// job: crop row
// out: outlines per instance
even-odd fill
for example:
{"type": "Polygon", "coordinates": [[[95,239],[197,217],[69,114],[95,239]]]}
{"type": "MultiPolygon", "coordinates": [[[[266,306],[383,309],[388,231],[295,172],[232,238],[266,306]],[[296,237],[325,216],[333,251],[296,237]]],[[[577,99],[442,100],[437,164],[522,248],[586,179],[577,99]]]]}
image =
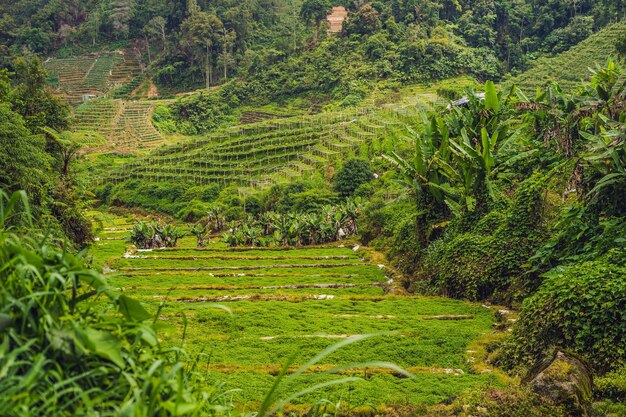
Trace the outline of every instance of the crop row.
{"type": "Polygon", "coordinates": [[[566,51],[554,57],[538,59],[531,69],[509,81],[519,86],[528,94],[532,94],[537,87],[544,87],[549,81],[557,81],[564,91],[570,92],[574,90],[582,79],[589,78],[590,74],[588,69],[593,67],[597,64],[604,64],[607,58],[615,53],[615,46],[618,40],[626,34],[626,22],[621,21],[606,28],[593,35],[566,51]]]}

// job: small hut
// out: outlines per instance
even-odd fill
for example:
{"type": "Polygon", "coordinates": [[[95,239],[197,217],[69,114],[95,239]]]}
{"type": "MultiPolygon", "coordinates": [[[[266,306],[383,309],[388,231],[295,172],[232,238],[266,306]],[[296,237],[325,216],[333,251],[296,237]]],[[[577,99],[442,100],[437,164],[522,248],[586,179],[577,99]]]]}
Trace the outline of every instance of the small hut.
{"type": "Polygon", "coordinates": [[[333,7],[331,14],[326,18],[329,23],[329,27],[327,32],[330,34],[333,33],[341,33],[343,28],[343,22],[347,16],[348,12],[343,6],[333,7]]]}

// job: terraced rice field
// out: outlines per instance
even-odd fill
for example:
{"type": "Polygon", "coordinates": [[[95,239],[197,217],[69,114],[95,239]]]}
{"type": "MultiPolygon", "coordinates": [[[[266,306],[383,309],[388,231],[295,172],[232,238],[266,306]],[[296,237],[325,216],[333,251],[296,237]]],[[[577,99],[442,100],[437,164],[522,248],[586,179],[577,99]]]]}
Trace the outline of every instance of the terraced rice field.
{"type": "Polygon", "coordinates": [[[353,250],[352,245],[289,249],[229,248],[214,242],[208,248],[196,249],[192,237],[183,238],[179,248],[148,251],[127,252],[126,238],[130,226],[124,219],[111,217],[92,251],[96,264],[104,265],[112,286],[141,300],[166,325],[160,334],[161,341],[168,346],[182,346],[193,357],[198,357],[210,380],[224,382],[227,388],[242,388],[230,394],[241,409],[250,409],[260,402],[288,358],[294,356],[293,371],[329,346],[357,335],[376,335],[343,347],[279,389],[282,398],[315,384],[350,376],[360,378],[347,384],[328,386],[290,402],[296,410],[321,398],[335,402],[340,400],[350,406],[376,408],[427,405],[443,401],[470,387],[483,384],[499,384],[491,373],[474,374],[468,360],[468,345],[477,338],[492,331],[495,316],[489,308],[453,300],[390,294],[388,290],[393,287],[387,268],[367,262],[368,250],[353,250]],[[391,362],[414,373],[410,379],[373,361],[391,362]],[[348,367],[336,373],[326,372],[337,367],[348,367]],[[367,366],[349,366],[370,361],[367,366]]]}

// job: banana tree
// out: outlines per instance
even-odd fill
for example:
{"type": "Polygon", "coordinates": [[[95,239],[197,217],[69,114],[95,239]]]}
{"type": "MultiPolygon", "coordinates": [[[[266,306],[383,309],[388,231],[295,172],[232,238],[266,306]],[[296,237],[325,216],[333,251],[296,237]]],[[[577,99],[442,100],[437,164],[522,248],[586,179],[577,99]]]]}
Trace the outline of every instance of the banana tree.
{"type": "Polygon", "coordinates": [[[602,114],[614,120],[618,120],[619,116],[623,111],[624,107],[623,103],[626,95],[626,73],[620,64],[610,58],[603,67],[598,66],[592,71],[593,75],[591,81],[586,87],[580,95],[578,105],[583,116],[595,114],[602,114]]]}
{"type": "Polygon", "coordinates": [[[259,225],[263,230],[263,235],[267,236],[268,235],[270,234],[270,230],[272,229],[272,221],[274,214],[273,212],[264,212],[259,216],[258,221],[257,219],[259,225]]]}
{"type": "Polygon", "coordinates": [[[206,246],[205,242],[208,237],[210,233],[210,229],[208,223],[198,223],[189,227],[189,231],[192,235],[196,237],[197,241],[197,247],[201,248],[206,246]]]}
{"type": "Polygon", "coordinates": [[[286,246],[289,244],[290,228],[290,223],[286,215],[280,214],[275,214],[273,218],[273,223],[274,229],[280,236],[280,243],[282,246],[286,246]]]}
{"type": "Polygon", "coordinates": [[[142,221],[140,221],[133,224],[130,235],[130,242],[134,244],[138,248],[143,249],[152,247],[153,230],[148,224],[142,221]]]}
{"type": "Polygon", "coordinates": [[[245,244],[253,247],[256,246],[260,246],[260,238],[262,234],[262,229],[259,227],[245,223],[242,224],[240,229],[243,236],[243,241],[244,239],[245,244]]]}
{"type": "MultiPolygon", "coordinates": [[[[445,117],[445,123],[449,131],[450,137],[457,137],[461,134],[461,130],[465,129],[471,137],[479,138],[482,128],[486,128],[490,132],[507,128],[508,124],[503,122],[509,120],[514,108],[512,105],[517,99],[517,90],[515,85],[498,92],[493,81],[487,81],[484,86],[484,93],[478,94],[470,89],[466,89],[468,100],[467,106],[453,106],[445,117]]],[[[500,132],[505,136],[505,132],[500,132]]]]}
{"type": "Polygon", "coordinates": [[[514,107],[524,112],[524,118],[537,140],[543,142],[546,148],[552,147],[567,157],[572,157],[574,150],[574,145],[577,138],[577,122],[583,113],[576,113],[577,101],[575,96],[565,94],[557,83],[550,83],[545,90],[538,89],[534,98],[530,99],[521,91],[516,92],[519,100],[514,107]]]}
{"type": "Polygon", "coordinates": [[[321,240],[320,238],[321,243],[329,242],[334,240],[335,234],[335,227],[333,219],[324,217],[320,224],[320,234],[321,240]]]}
{"type": "Polygon", "coordinates": [[[301,215],[297,214],[290,218],[289,230],[289,234],[293,239],[296,246],[301,246],[303,242],[302,238],[304,233],[305,227],[304,219],[301,215]]]}
{"type": "Polygon", "coordinates": [[[579,132],[588,142],[588,151],[584,154],[584,159],[592,170],[601,178],[595,182],[593,187],[589,192],[586,197],[592,201],[596,201],[604,196],[615,197],[622,200],[622,204],[626,196],[626,137],[623,132],[626,128],[626,124],[613,122],[614,129],[602,132],[598,135],[594,135],[586,132],[579,132]]]}
{"type": "Polygon", "coordinates": [[[321,220],[320,220],[319,216],[313,213],[308,213],[303,218],[304,226],[305,230],[308,235],[308,243],[312,245],[316,245],[319,237],[321,220]]]}
{"type": "Polygon", "coordinates": [[[209,224],[213,226],[214,230],[221,231],[224,227],[225,220],[223,214],[224,210],[223,206],[217,203],[210,204],[207,212],[207,216],[209,224]]]}
{"type": "MultiPolygon", "coordinates": [[[[470,137],[467,130],[462,128],[460,140],[451,141],[452,148],[456,163],[456,170],[447,172],[451,180],[455,183],[460,184],[461,191],[459,203],[468,211],[472,211],[476,208],[483,209],[490,199],[494,199],[495,193],[489,176],[495,165],[494,153],[499,134],[498,130],[490,135],[485,127],[481,129],[480,144],[475,146],[476,140],[470,137]]],[[[457,211],[460,207],[456,206],[451,211],[457,211]]],[[[448,199],[448,206],[454,200],[448,199]]]]}
{"type": "Polygon", "coordinates": [[[452,169],[449,165],[451,159],[450,138],[449,128],[443,119],[434,115],[430,117],[424,111],[420,114],[424,131],[420,134],[408,126],[407,130],[413,135],[414,145],[414,153],[411,159],[405,159],[395,152],[390,155],[382,155],[386,160],[390,162],[400,177],[397,182],[409,189],[414,196],[417,208],[416,229],[420,241],[424,246],[428,238],[428,226],[427,215],[430,211],[437,212],[445,211],[443,188],[447,180],[444,172],[452,169]]]}
{"type": "Polygon", "coordinates": [[[161,235],[163,242],[166,247],[174,247],[177,245],[177,241],[181,238],[185,236],[185,232],[182,228],[169,224],[167,224],[161,228],[161,235]]]}
{"type": "Polygon", "coordinates": [[[493,82],[486,82],[484,89],[484,99],[471,93],[468,108],[453,108],[445,118],[445,122],[449,129],[451,138],[449,142],[452,155],[452,162],[441,165],[441,170],[449,183],[445,183],[438,188],[446,195],[445,201],[451,212],[456,215],[473,210],[485,211],[489,202],[496,198],[493,179],[508,166],[521,159],[528,158],[536,153],[537,149],[521,150],[516,142],[523,125],[512,131],[512,126],[521,123],[514,117],[513,106],[521,93],[513,86],[498,93],[493,82]]]}
{"type": "Polygon", "coordinates": [[[338,206],[335,210],[332,217],[332,223],[334,227],[334,235],[333,240],[338,241],[345,237],[346,233],[344,229],[345,224],[348,219],[346,212],[342,206],[338,206]]]}
{"type": "Polygon", "coordinates": [[[363,202],[360,197],[356,197],[347,200],[344,206],[345,213],[347,218],[345,225],[346,231],[349,234],[358,234],[358,224],[357,220],[360,213],[363,207],[363,202]]]}

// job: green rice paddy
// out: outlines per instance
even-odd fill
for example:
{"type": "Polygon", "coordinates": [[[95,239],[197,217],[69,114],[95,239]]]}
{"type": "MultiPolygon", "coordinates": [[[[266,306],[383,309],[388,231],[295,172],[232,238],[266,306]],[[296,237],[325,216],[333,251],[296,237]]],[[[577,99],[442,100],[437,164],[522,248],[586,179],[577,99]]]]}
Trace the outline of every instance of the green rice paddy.
{"type": "Polygon", "coordinates": [[[338,246],[288,249],[230,248],[216,242],[203,249],[196,249],[192,238],[183,238],[178,248],[164,250],[132,251],[124,239],[130,225],[120,218],[109,216],[91,253],[95,264],[104,266],[112,287],[141,300],[148,309],[159,316],[161,342],[166,346],[184,348],[210,381],[223,382],[234,402],[242,409],[251,409],[260,402],[288,358],[293,358],[290,372],[330,346],[356,335],[373,335],[334,352],[303,374],[281,387],[282,399],[307,387],[354,375],[360,379],[345,384],[329,386],[289,402],[295,407],[311,404],[322,398],[334,402],[340,401],[353,407],[424,406],[450,399],[465,389],[484,384],[499,384],[494,374],[474,374],[466,357],[471,342],[492,330],[495,319],[492,311],[482,306],[443,298],[387,294],[387,286],[391,284],[386,267],[366,262],[364,252],[338,246]],[[376,362],[389,362],[408,370],[415,376],[408,379],[376,362]],[[328,372],[335,367],[343,367],[339,373],[328,372]]]}

